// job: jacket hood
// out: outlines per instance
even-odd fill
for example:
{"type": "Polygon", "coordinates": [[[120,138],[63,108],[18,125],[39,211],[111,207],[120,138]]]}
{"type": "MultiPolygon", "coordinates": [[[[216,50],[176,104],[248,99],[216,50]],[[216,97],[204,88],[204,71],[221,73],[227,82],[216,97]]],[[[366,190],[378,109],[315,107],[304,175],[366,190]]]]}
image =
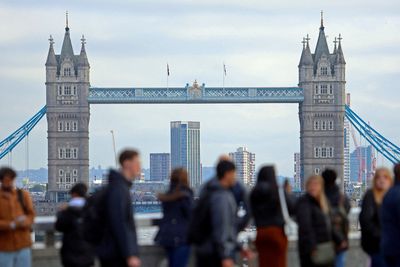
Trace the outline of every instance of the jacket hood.
{"type": "Polygon", "coordinates": [[[120,172],[113,169],[110,169],[109,176],[109,184],[122,183],[126,184],[128,187],[132,186],[132,182],[125,179],[125,178],[120,172]]]}

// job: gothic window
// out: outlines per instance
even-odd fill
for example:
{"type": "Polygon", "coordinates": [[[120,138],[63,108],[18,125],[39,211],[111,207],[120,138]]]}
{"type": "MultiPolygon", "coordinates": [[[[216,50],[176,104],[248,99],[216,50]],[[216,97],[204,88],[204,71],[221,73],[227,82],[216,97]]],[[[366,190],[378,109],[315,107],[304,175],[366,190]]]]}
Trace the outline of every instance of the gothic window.
{"type": "Polygon", "coordinates": [[[320,121],[316,120],[314,122],[314,130],[319,130],[319,122],[320,121]]]}
{"type": "Polygon", "coordinates": [[[321,130],[326,130],[326,120],[325,122],[323,119],[322,124],[321,130]]]}
{"type": "Polygon", "coordinates": [[[77,177],[74,177],[73,179],[73,183],[77,183],[77,177]]]}
{"type": "Polygon", "coordinates": [[[65,151],[65,157],[66,159],[70,159],[71,157],[71,149],[70,148],[66,148],[65,151]]]}
{"type": "Polygon", "coordinates": [[[326,67],[321,67],[320,71],[321,73],[321,75],[326,76],[328,75],[328,68],[326,67]]]}
{"type": "Polygon", "coordinates": [[[334,130],[334,122],[333,121],[329,121],[329,130],[332,130],[330,131],[334,130]]]}
{"type": "Polygon", "coordinates": [[[321,149],[321,156],[322,158],[326,158],[327,156],[327,148],[323,147],[321,149]]]}
{"type": "Polygon", "coordinates": [[[76,132],[77,130],[78,132],[78,122],[77,121],[73,121],[72,124],[72,131],[76,132]]]}
{"type": "Polygon", "coordinates": [[[315,175],[319,175],[320,173],[320,169],[319,168],[315,168],[314,171],[315,175]]]}
{"type": "Polygon", "coordinates": [[[63,176],[64,174],[64,173],[63,169],[59,169],[59,176],[63,176]]]}
{"type": "Polygon", "coordinates": [[[65,67],[64,70],[63,74],[65,75],[63,76],[71,76],[71,68],[69,67],[65,67]]]}
{"type": "Polygon", "coordinates": [[[78,149],[77,148],[73,148],[72,151],[72,157],[73,159],[77,159],[78,157],[78,149]]]}
{"type": "Polygon", "coordinates": [[[332,85],[330,85],[329,94],[332,95],[333,93],[333,89],[332,85]]]}
{"type": "Polygon", "coordinates": [[[59,132],[63,131],[63,121],[58,121],[58,130],[59,132]]]}
{"type": "Polygon", "coordinates": [[[58,89],[58,94],[59,96],[63,95],[62,88],[62,86],[59,86],[58,89]]]}
{"type": "Polygon", "coordinates": [[[73,169],[73,176],[77,176],[78,174],[78,170],[77,169],[73,169]]]}
{"type": "Polygon", "coordinates": [[[323,94],[327,94],[328,92],[326,83],[325,85],[321,85],[321,88],[320,93],[323,94]]]}
{"type": "Polygon", "coordinates": [[[320,148],[316,147],[314,149],[314,154],[315,158],[319,158],[320,156],[320,148]]]}
{"type": "Polygon", "coordinates": [[[334,157],[333,153],[334,155],[333,150],[334,150],[333,147],[329,147],[328,150],[328,156],[329,158],[333,158],[334,157]]]}
{"type": "Polygon", "coordinates": [[[77,95],[77,90],[75,85],[73,88],[72,96],[73,95],[77,95]]]}
{"type": "Polygon", "coordinates": [[[65,131],[71,131],[71,122],[67,121],[66,123],[65,121],[65,131]]]}
{"type": "Polygon", "coordinates": [[[71,95],[71,86],[70,85],[66,85],[65,87],[64,85],[64,95],[71,95]]]}
{"type": "Polygon", "coordinates": [[[64,157],[64,149],[63,148],[59,148],[58,150],[59,154],[58,152],[59,156],[59,159],[63,159],[64,157]]]}
{"type": "Polygon", "coordinates": [[[65,179],[66,179],[66,183],[71,183],[71,173],[70,172],[66,172],[65,179]]]}

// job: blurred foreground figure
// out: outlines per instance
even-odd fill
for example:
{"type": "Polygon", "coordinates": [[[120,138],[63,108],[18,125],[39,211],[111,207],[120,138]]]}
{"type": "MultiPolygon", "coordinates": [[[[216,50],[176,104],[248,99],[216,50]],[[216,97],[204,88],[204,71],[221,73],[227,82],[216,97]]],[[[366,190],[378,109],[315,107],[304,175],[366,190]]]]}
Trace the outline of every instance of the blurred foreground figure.
{"type": "Polygon", "coordinates": [[[336,254],[335,261],[335,267],[344,267],[345,263],[346,251],[348,250],[349,244],[348,240],[349,224],[348,216],[350,209],[350,204],[348,199],[340,189],[336,183],[337,177],[337,173],[333,170],[327,169],[323,171],[322,176],[324,180],[325,194],[327,198],[330,209],[330,215],[333,238],[335,245],[336,254]]]}
{"type": "Polygon", "coordinates": [[[139,267],[141,264],[139,257],[136,229],[133,214],[133,209],[130,191],[131,186],[134,179],[140,176],[141,170],[141,164],[139,154],[136,150],[124,150],[119,157],[119,162],[122,168],[118,171],[114,170],[110,170],[109,177],[109,183],[106,187],[95,193],[92,197],[88,199],[88,203],[85,209],[85,239],[89,241],[96,247],[96,253],[100,260],[102,267],[139,267]]]}
{"type": "Polygon", "coordinates": [[[298,201],[296,210],[297,214],[296,216],[299,228],[298,235],[298,245],[301,267],[333,267],[335,259],[335,251],[334,244],[332,240],[332,231],[329,214],[329,204],[324,192],[324,179],[320,176],[316,175],[308,178],[306,182],[306,194],[301,197],[298,201]]]}
{"type": "Polygon", "coordinates": [[[6,167],[0,169],[0,180],[1,184],[0,191],[0,267],[31,267],[31,252],[30,248],[32,243],[31,238],[31,229],[34,218],[34,211],[31,198],[28,192],[20,189],[16,189],[14,184],[16,176],[16,173],[13,169],[6,167]]]}
{"type": "Polygon", "coordinates": [[[282,211],[282,207],[292,210],[292,206],[286,193],[284,203],[280,203],[279,190],[284,190],[279,188],[276,178],[275,171],[273,166],[263,166],[258,174],[257,182],[250,195],[250,202],[257,230],[257,236],[255,242],[259,257],[259,267],[266,267],[270,266],[279,267],[287,267],[287,254],[288,240],[284,231],[285,219],[282,211]]]}
{"type": "Polygon", "coordinates": [[[381,228],[380,217],[382,201],[385,195],[392,185],[392,178],[389,170],[385,168],[380,168],[376,170],[373,181],[372,189],[370,189],[366,192],[362,202],[362,209],[359,218],[361,229],[361,243],[363,250],[371,257],[371,267],[386,267],[386,266],[380,245],[381,241],[381,228]]]}
{"type": "Polygon", "coordinates": [[[193,192],[189,186],[188,172],[184,168],[179,168],[172,171],[170,182],[170,187],[167,193],[158,195],[159,200],[162,202],[163,216],[159,226],[159,231],[156,236],[155,241],[158,245],[164,247],[168,256],[169,263],[169,267],[183,267],[187,266],[190,254],[190,247],[187,242],[188,227],[191,216],[193,203],[193,192]]]}
{"type": "Polygon", "coordinates": [[[87,267],[94,266],[94,252],[92,246],[84,239],[83,232],[83,214],[86,201],[87,186],[83,183],[79,183],[74,185],[70,191],[71,199],[66,208],[57,214],[57,220],[55,226],[56,230],[63,233],[61,253],[61,260],[64,267],[87,267]]]}
{"type": "Polygon", "coordinates": [[[394,168],[394,172],[395,176],[394,186],[388,191],[383,200],[381,208],[381,220],[382,234],[381,239],[382,251],[386,261],[387,267],[400,267],[400,164],[396,164],[394,168]]]}

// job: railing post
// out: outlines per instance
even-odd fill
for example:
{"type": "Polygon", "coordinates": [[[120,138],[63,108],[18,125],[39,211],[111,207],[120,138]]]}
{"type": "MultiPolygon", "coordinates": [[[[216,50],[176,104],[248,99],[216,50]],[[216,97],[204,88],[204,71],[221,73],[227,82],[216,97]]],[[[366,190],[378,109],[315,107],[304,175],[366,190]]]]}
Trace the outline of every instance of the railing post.
{"type": "Polygon", "coordinates": [[[45,233],[44,240],[45,246],[48,247],[54,247],[55,245],[55,231],[53,230],[47,230],[45,233]]]}

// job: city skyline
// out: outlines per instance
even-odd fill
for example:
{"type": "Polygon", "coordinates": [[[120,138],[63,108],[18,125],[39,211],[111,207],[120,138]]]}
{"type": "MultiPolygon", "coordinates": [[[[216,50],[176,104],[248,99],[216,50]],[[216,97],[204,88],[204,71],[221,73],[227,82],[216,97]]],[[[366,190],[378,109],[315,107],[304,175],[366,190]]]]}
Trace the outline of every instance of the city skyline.
{"type": "MultiPolygon", "coordinates": [[[[255,85],[296,84],[298,62],[301,50],[299,40],[309,31],[313,46],[316,42],[319,10],[305,10],[292,18],[302,21],[294,27],[289,27],[291,20],[273,30],[259,14],[252,23],[244,23],[240,26],[247,28],[257,24],[256,31],[266,30],[258,37],[251,35],[251,39],[264,40],[275,35],[276,41],[266,43],[265,47],[254,47],[263,60],[258,60],[254,54],[246,54],[241,60],[237,58],[237,52],[250,46],[239,37],[226,30],[228,37],[237,37],[240,45],[212,45],[213,41],[222,39],[213,32],[210,36],[202,32],[209,39],[200,45],[195,45],[195,40],[199,40],[198,32],[194,31],[194,40],[186,41],[195,46],[187,48],[180,54],[172,47],[180,37],[168,39],[165,55],[156,54],[154,49],[144,50],[144,56],[134,57],[143,50],[128,47],[122,50],[127,58],[121,58],[121,54],[104,47],[111,44],[111,37],[83,20],[85,13],[73,8],[70,12],[71,33],[74,50],[78,52],[80,35],[83,31],[88,39],[88,55],[92,68],[92,84],[102,84],[165,85],[165,70],[166,60],[170,63],[171,71],[170,84],[181,86],[198,78],[199,82],[219,85],[222,72],[222,57],[227,63],[227,85],[255,85]],[[188,60],[199,51],[203,53],[220,54],[221,60],[188,60]],[[142,64],[147,57],[151,60],[141,70],[129,68],[130,60],[136,64],[135,57],[142,64]],[[278,33],[290,30],[287,37],[279,37],[278,33]],[[105,70],[100,62],[106,63],[112,68],[105,70]],[[193,72],[192,64],[201,65],[193,72]],[[285,49],[277,48],[277,44],[286,45],[285,49]],[[254,75],[248,73],[251,68],[256,70],[254,75]],[[242,64],[247,66],[249,70],[243,69],[242,64]]],[[[169,106],[159,105],[148,107],[141,106],[129,107],[125,106],[93,107],[90,125],[90,166],[113,166],[113,156],[109,125],[103,122],[111,120],[117,136],[117,147],[137,146],[144,155],[151,151],[165,151],[169,142],[149,144],[149,140],[164,140],[162,122],[167,125],[169,120],[202,120],[202,131],[206,138],[203,149],[205,165],[212,166],[219,154],[229,152],[232,148],[245,143],[256,153],[261,161],[277,163],[279,173],[291,174],[292,153],[299,150],[297,109],[296,105],[267,105],[251,106],[247,105],[195,106],[169,106]],[[155,118],[155,127],[148,127],[149,118],[155,118]],[[258,126],[260,120],[275,127],[258,126]],[[242,130],[234,128],[239,123],[244,125],[242,130]],[[256,135],[249,138],[248,129],[256,135]]],[[[398,37],[390,36],[390,32],[399,22],[398,17],[390,13],[381,19],[379,9],[372,20],[371,33],[365,34],[360,22],[351,24],[350,13],[338,14],[338,8],[325,9],[327,35],[333,36],[342,31],[344,38],[343,44],[349,69],[347,74],[348,90],[353,96],[352,106],[363,114],[367,114],[373,126],[383,131],[389,138],[398,142],[399,126],[395,125],[394,111],[399,107],[394,101],[395,88],[380,73],[384,70],[389,76],[397,74],[394,62],[398,61],[398,53],[387,54],[387,42],[396,46],[399,42],[398,37]],[[383,98],[379,101],[388,103],[380,108],[380,112],[369,111],[370,105],[378,96],[383,98]],[[356,42],[371,35],[379,27],[378,38],[364,42],[370,46],[362,47],[356,42]],[[368,76],[369,69],[362,67],[367,61],[369,66],[381,66],[368,76]],[[345,27],[346,21],[351,25],[350,30],[345,27]],[[386,94],[380,94],[384,87],[386,94]],[[371,50],[373,55],[365,55],[371,50]],[[387,120],[379,120],[383,115],[387,120]],[[358,92],[355,87],[362,88],[358,92]]],[[[60,52],[64,23],[64,7],[59,6],[53,14],[46,14],[35,23],[13,24],[13,34],[4,33],[6,57],[0,73],[7,89],[2,89],[4,101],[17,103],[16,107],[1,107],[2,114],[13,114],[12,119],[4,118],[0,134],[5,136],[34,113],[32,101],[39,107],[44,103],[44,63],[48,47],[46,40],[51,32],[56,42],[55,49],[60,52]],[[22,62],[10,57],[15,51],[22,55],[28,46],[32,53],[23,58],[30,58],[29,62],[22,62]],[[31,36],[29,32],[24,36],[17,34],[32,26],[38,29],[37,36],[31,36]],[[13,88],[18,94],[9,93],[9,88],[13,88]],[[20,98],[21,94],[33,97],[20,98]],[[24,81],[19,80],[23,73],[24,81]]],[[[31,135],[31,167],[46,167],[46,152],[45,123],[41,122],[31,135]]],[[[14,161],[20,170],[24,165],[23,144],[13,152],[14,161]]],[[[267,20],[269,22],[293,15],[288,11],[267,20]]],[[[11,4],[4,5],[10,14],[22,8],[11,4]]],[[[38,14],[39,10],[29,5],[23,8],[38,14]]],[[[142,22],[146,20],[146,14],[152,17],[148,6],[148,12],[137,19],[142,22]]],[[[229,28],[228,24],[223,22],[217,30],[229,28]]],[[[188,26],[197,29],[203,25],[194,23],[188,26]]],[[[136,28],[131,28],[136,32],[143,38],[144,34],[136,28]]],[[[123,37],[123,31],[117,32],[111,35],[123,37]]],[[[175,34],[178,29],[183,33],[183,28],[170,28],[175,34]]],[[[368,25],[371,21],[357,17],[368,25]]],[[[200,11],[190,9],[192,16],[200,11]]],[[[214,19],[208,26],[218,25],[214,19]]],[[[117,47],[121,43],[114,40],[113,45],[117,47]]],[[[151,29],[156,29],[156,25],[151,23],[151,29]]],[[[157,28],[152,38],[161,30],[157,28]]],[[[5,164],[8,159],[3,159],[0,164],[5,164]]],[[[116,17],[115,24],[122,22],[116,17]]],[[[5,12],[5,19],[10,19],[5,12]]],[[[28,21],[33,18],[26,16],[28,21]]],[[[217,10],[213,14],[222,12],[217,10]]]]}

